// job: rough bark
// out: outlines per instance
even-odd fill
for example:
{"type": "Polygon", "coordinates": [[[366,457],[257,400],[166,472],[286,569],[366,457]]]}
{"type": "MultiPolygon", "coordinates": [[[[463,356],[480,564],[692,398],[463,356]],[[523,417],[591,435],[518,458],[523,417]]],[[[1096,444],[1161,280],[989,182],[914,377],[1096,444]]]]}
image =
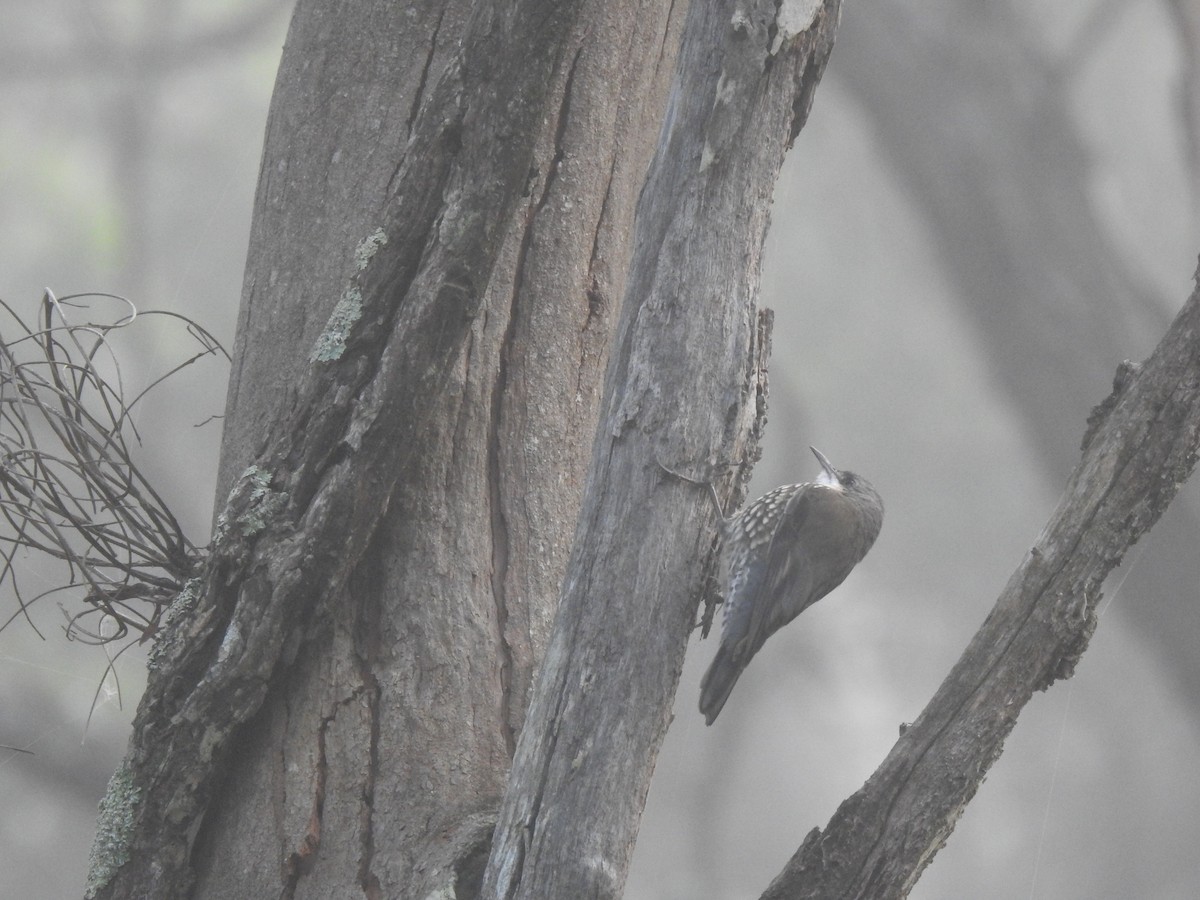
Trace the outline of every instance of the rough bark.
{"type": "Polygon", "coordinates": [[[682,10],[663,3],[377,3],[300,3],[293,18],[268,125],[231,387],[221,484],[231,491],[208,566],[162,638],[126,764],[114,780],[105,818],[112,836],[89,893],[101,897],[426,895],[475,885],[532,674],[555,605],[599,401],[598,381],[624,280],[632,211],[662,112],[682,10]]]}
{"type": "MultiPolygon", "coordinates": [[[[472,861],[485,844],[523,713],[531,674],[549,630],[574,525],[614,314],[623,287],[633,206],[661,113],[674,45],[669,6],[595,3],[585,6],[566,42],[539,119],[529,178],[488,286],[483,313],[447,380],[438,430],[426,436],[418,470],[404,480],[378,538],[357,603],[370,612],[366,628],[379,636],[364,676],[335,677],[324,668],[344,671],[350,636],[327,652],[329,662],[296,680],[270,711],[246,765],[253,790],[231,789],[209,858],[253,860],[302,834],[313,809],[321,759],[305,764],[336,698],[378,691],[370,716],[345,708],[353,717],[345,727],[336,795],[326,785],[320,817],[357,840],[344,842],[345,864],[316,869],[304,877],[312,887],[378,880],[384,895],[429,893],[455,883],[460,892],[479,876],[472,861]],[[279,833],[263,836],[238,797],[258,795],[285,807],[279,833]],[[266,749],[283,746],[277,759],[266,749]]],[[[444,17],[435,28],[427,65],[436,72],[438,45],[455,41],[444,17]]],[[[221,861],[210,875],[213,896],[234,883],[221,861]]],[[[490,137],[501,142],[519,138],[506,127],[490,137]]],[[[259,367],[270,365],[265,341],[258,349],[259,367]]],[[[524,54],[520,41],[506,52],[524,54]]]]}
{"type": "Polygon", "coordinates": [[[1200,448],[1200,279],[1198,286],[1153,354],[1142,365],[1122,364],[1111,396],[1092,412],[1081,458],[1052,517],[1005,588],[990,615],[918,719],[904,731],[892,751],[864,786],[842,804],[824,831],[814,829],[763,896],[764,900],[795,898],[905,897],[948,836],[1002,749],[1004,741],[1033,693],[1071,675],[1093,632],[1104,579],[1126,552],[1157,520],[1194,468],[1200,448]]]}
{"type": "Polygon", "coordinates": [[[830,3],[692,3],[659,149],[639,205],[635,254],[606,386],[606,398],[578,531],[555,627],[541,668],[495,833],[483,889],[486,897],[620,897],[654,762],[668,723],[700,584],[700,561],[710,548],[714,521],[705,491],[664,472],[664,466],[702,478],[720,478],[724,463],[753,460],[762,410],[765,352],[764,326],[755,314],[759,264],[773,184],[786,149],[804,123],[831,47],[841,5],[830,3]]]}

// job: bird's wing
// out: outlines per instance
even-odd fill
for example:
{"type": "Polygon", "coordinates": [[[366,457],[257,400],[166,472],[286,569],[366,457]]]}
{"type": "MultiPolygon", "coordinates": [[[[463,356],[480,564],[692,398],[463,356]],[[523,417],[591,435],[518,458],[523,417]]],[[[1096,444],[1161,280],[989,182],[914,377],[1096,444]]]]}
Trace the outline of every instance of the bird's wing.
{"type": "Polygon", "coordinates": [[[756,594],[748,603],[750,618],[741,651],[753,655],[768,637],[843,581],[857,560],[840,543],[853,532],[853,508],[838,489],[812,483],[791,498],[772,539],[761,581],[755,586],[756,594]]]}

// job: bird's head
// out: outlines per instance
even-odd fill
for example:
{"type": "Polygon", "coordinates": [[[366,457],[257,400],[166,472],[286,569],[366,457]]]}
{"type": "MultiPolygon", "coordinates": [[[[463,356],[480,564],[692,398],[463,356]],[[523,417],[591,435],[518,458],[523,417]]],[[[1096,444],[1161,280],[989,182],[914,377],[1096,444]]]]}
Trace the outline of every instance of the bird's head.
{"type": "Polygon", "coordinates": [[[822,469],[815,482],[849,494],[858,495],[860,499],[882,506],[882,502],[872,485],[865,479],[853,472],[837,469],[816,447],[809,447],[816,457],[822,469]]]}
{"type": "Polygon", "coordinates": [[[855,482],[858,478],[853,473],[840,470],[833,466],[826,456],[814,447],[810,446],[810,450],[815,456],[820,464],[822,470],[815,483],[841,490],[855,482]]]}

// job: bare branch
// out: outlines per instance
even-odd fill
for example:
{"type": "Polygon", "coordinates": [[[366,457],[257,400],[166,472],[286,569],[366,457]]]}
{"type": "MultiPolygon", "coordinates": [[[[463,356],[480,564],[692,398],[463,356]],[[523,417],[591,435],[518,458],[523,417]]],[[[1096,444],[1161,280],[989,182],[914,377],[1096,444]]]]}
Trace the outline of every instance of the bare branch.
{"type": "Polygon", "coordinates": [[[1070,677],[1093,632],[1103,581],[1133,543],[1155,523],[1195,466],[1200,445],[1200,290],[1198,286],[1153,354],[1141,366],[1122,364],[1111,396],[1092,413],[1081,457],[1057,509],[999,598],[990,615],[919,718],[905,730],[887,758],[859,791],[843,802],[824,832],[814,829],[762,898],[904,897],[942,845],[1002,749],[1004,741],[1033,692],[1046,689],[1058,679],[1070,677]]]}

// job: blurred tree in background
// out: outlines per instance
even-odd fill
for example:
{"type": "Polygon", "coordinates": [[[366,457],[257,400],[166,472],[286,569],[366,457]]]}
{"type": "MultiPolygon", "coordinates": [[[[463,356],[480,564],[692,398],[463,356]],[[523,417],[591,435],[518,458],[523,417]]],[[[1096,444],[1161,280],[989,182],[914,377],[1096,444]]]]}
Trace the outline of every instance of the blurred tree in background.
{"type": "MultiPolygon", "coordinates": [[[[820,100],[777,194],[762,303],[778,308],[769,445],[758,475],[763,486],[809,475],[795,449],[811,442],[873,478],[888,502],[889,524],[871,558],[838,597],[774,640],[716,726],[706,732],[692,707],[707,648],[692,655],[656,778],[627,895],[633,897],[754,897],[807,831],[860,783],[939,681],[1047,515],[1073,459],[1088,409],[1105,395],[1116,363],[1145,356],[1184,294],[1195,256],[1194,32],[1186,3],[957,4],[911,0],[878,9],[849,4],[820,100]]],[[[287,6],[169,4],[9,5],[4,13],[5,209],[0,291],[9,303],[40,296],[42,287],[118,290],[144,306],[182,309],[231,343],[258,145],[287,6]]],[[[1200,885],[1191,850],[1200,831],[1194,643],[1197,611],[1196,496],[1193,486],[1114,583],[1093,649],[1074,680],[1028,711],[997,768],[914,896],[1187,897],[1200,885]]],[[[26,896],[73,896],[82,881],[96,801],[124,746],[126,719],[103,703],[81,749],[82,723],[105,659],[9,630],[0,635],[4,715],[0,743],[34,749],[38,757],[0,757],[5,870],[30,879],[12,889],[26,896]]],[[[216,430],[190,427],[222,406],[219,385],[143,411],[148,465],[194,539],[203,540],[216,478],[216,430]]],[[[132,657],[122,670],[127,716],[142,679],[132,657]]]]}

